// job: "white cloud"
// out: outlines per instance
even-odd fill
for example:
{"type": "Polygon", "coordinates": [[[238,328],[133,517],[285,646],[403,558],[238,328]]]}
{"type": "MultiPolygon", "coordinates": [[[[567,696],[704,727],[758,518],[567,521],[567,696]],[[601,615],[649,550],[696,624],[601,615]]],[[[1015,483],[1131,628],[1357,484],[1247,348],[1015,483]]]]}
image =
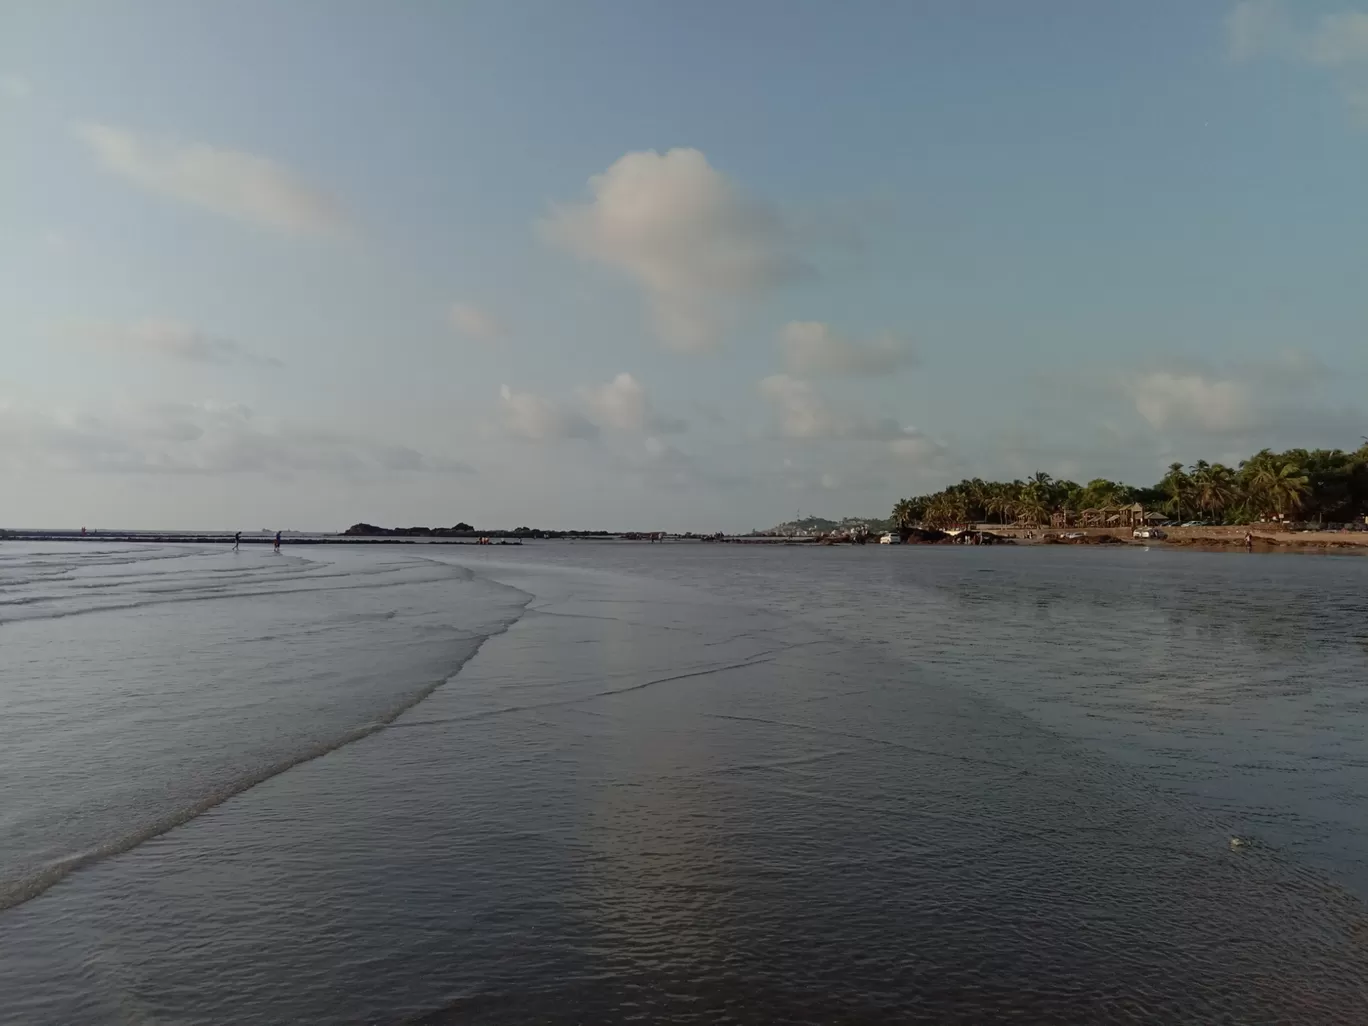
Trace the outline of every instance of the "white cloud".
{"type": "Polygon", "coordinates": [[[1309,388],[1334,378],[1335,372],[1313,353],[1295,349],[1286,349],[1267,358],[1245,357],[1229,375],[1234,378],[1238,375],[1265,389],[1286,394],[1290,390],[1299,390],[1309,388]]]}
{"type": "Polygon", "coordinates": [[[427,456],[409,447],[259,415],[245,404],[216,402],[112,404],[98,409],[64,410],[22,405],[0,399],[0,465],[18,469],[93,473],[258,474],[281,478],[310,473],[356,478],[402,472],[453,473],[471,469],[458,461],[427,456]]]}
{"type": "Polygon", "coordinates": [[[771,405],[776,416],[780,434],[787,438],[808,439],[835,437],[845,433],[845,427],[831,411],[809,383],[784,374],[776,374],[762,379],[758,386],[760,396],[771,405]]]}
{"type": "Polygon", "coordinates": [[[653,408],[642,385],[630,373],[622,372],[606,384],[581,389],[581,395],[591,420],[602,427],[627,432],[657,435],[675,433],[685,430],[686,426],[682,421],[662,417],[653,408]]]}
{"type": "Polygon", "coordinates": [[[293,234],[332,234],[345,230],[348,218],[335,200],[271,159],[250,153],[198,144],[147,140],[121,128],[98,124],[79,125],[77,134],[105,169],[147,190],[228,217],[293,234]]]}
{"type": "Polygon", "coordinates": [[[1280,0],[1241,0],[1231,8],[1226,20],[1226,38],[1229,55],[1236,60],[1249,60],[1262,57],[1277,58],[1341,72],[1336,78],[1347,102],[1362,118],[1365,104],[1363,87],[1343,72],[1368,60],[1368,12],[1351,10],[1324,14],[1312,21],[1297,24],[1288,15],[1288,7],[1280,0]]]}
{"type": "Polygon", "coordinates": [[[859,342],[844,337],[822,322],[795,322],[784,325],[779,334],[779,343],[787,369],[794,374],[861,375],[886,375],[915,364],[918,356],[905,342],[886,334],[868,342],[859,342]]]}
{"type": "Polygon", "coordinates": [[[32,87],[30,82],[23,76],[16,74],[0,75],[0,96],[12,100],[21,100],[26,99],[32,95],[32,87]]]}
{"type": "Polygon", "coordinates": [[[820,396],[809,382],[784,374],[775,374],[761,380],[758,385],[759,394],[771,407],[776,419],[779,436],[801,440],[843,439],[886,442],[906,447],[910,440],[921,437],[919,432],[901,425],[894,419],[886,417],[871,418],[861,413],[830,405],[820,396]]]}
{"type": "Polygon", "coordinates": [[[1288,50],[1293,40],[1293,32],[1279,0],[1241,0],[1230,9],[1225,22],[1227,49],[1233,60],[1246,60],[1288,50]]]}
{"type": "Polygon", "coordinates": [[[539,442],[575,438],[586,439],[596,437],[596,427],[579,414],[564,408],[552,400],[527,392],[516,392],[504,384],[500,389],[502,425],[508,434],[522,440],[539,442]]]}
{"type": "Polygon", "coordinates": [[[898,457],[916,462],[934,459],[944,454],[947,447],[916,429],[906,428],[901,436],[890,440],[888,446],[891,453],[898,457]]]}
{"type": "Polygon", "coordinates": [[[1347,92],[1345,98],[1360,125],[1368,128],[1368,89],[1357,89],[1347,92]]]}
{"type": "Polygon", "coordinates": [[[1316,64],[1331,67],[1337,67],[1361,61],[1368,61],[1368,11],[1346,11],[1322,16],[1306,40],[1305,52],[1307,59],[1316,64]]]}
{"type": "Polygon", "coordinates": [[[1325,386],[1337,379],[1336,371],[1305,351],[1289,350],[1266,357],[1247,355],[1227,366],[1214,368],[1182,363],[1132,372],[1119,378],[1120,388],[1144,422],[1168,439],[1186,439],[1184,445],[1209,446],[1217,443],[1257,449],[1266,444],[1343,445],[1362,435],[1363,411],[1337,402],[1325,386]]]}
{"type": "Polygon", "coordinates": [[[1155,371],[1137,375],[1127,386],[1139,414],[1155,429],[1199,429],[1216,432],[1238,431],[1250,427],[1254,419],[1254,395],[1249,383],[1232,379],[1215,379],[1196,373],[1178,373],[1155,371]]]}
{"type": "Polygon", "coordinates": [[[777,213],[744,194],[711,165],[702,152],[679,147],[662,154],[652,151],[628,153],[588,182],[594,199],[585,204],[557,206],[542,226],[548,238],[582,258],[591,259],[625,272],[647,292],[657,330],[667,345],[686,352],[714,348],[733,305],[808,272],[777,213]]]}
{"type": "Polygon", "coordinates": [[[449,312],[449,321],[453,329],[465,336],[478,341],[488,342],[505,337],[506,330],[501,321],[487,310],[467,302],[460,302],[452,305],[449,312]]]}
{"type": "Polygon", "coordinates": [[[93,333],[96,343],[104,348],[123,353],[141,354],[178,362],[218,365],[243,364],[276,367],[282,366],[281,361],[273,357],[259,354],[234,340],[212,335],[190,325],[174,320],[152,319],[128,325],[102,327],[93,333]]]}
{"type": "Polygon", "coordinates": [[[725,483],[722,478],[704,472],[693,458],[676,447],[655,436],[647,436],[643,443],[645,459],[635,463],[632,468],[648,485],[672,488],[696,487],[705,484],[714,485],[725,483]]]}

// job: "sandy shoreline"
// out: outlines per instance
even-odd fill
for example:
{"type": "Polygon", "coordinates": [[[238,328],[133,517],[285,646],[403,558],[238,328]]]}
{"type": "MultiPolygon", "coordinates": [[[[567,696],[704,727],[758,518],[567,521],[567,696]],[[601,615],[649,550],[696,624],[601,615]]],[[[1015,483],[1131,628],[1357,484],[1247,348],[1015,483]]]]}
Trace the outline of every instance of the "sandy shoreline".
{"type": "Polygon", "coordinates": [[[1117,543],[1150,547],[1185,548],[1209,551],[1235,551],[1244,549],[1246,532],[1253,535],[1253,552],[1285,551],[1333,551],[1368,552],[1368,532],[1262,530],[1245,527],[1218,527],[1214,528],[1166,528],[1167,537],[1160,539],[1139,539],[1131,537],[1128,530],[1096,529],[1083,532],[1083,537],[1065,538],[1066,531],[1058,530],[1038,532],[1035,538],[1027,538],[1006,534],[1020,544],[1055,544],[1109,547],[1117,543]]]}
{"type": "MultiPolygon", "coordinates": [[[[1058,545],[1091,548],[1111,548],[1119,545],[1224,552],[1243,551],[1246,528],[1172,528],[1165,539],[1133,539],[1128,530],[1092,529],[1081,532],[1053,530],[1027,532],[993,526],[987,529],[1003,542],[1023,546],[1058,545]],[[1063,535],[1081,533],[1081,537],[1067,538],[1063,535]]],[[[102,532],[83,535],[74,531],[0,531],[0,541],[72,542],[128,542],[233,545],[233,535],[214,532],[102,532]]],[[[1305,532],[1253,530],[1253,552],[1329,552],[1368,553],[1368,532],[1320,531],[1305,532]]],[[[286,535],[281,542],[296,545],[392,545],[401,544],[478,545],[475,538],[378,537],[318,534],[286,535]]],[[[819,544],[815,539],[760,538],[728,538],[731,543],[805,546],[819,544]]],[[[273,538],[255,534],[241,537],[242,545],[269,545],[273,538]]],[[[950,544],[949,540],[907,542],[910,546],[950,544]]],[[[634,539],[596,537],[588,540],[628,543],[634,539]]],[[[500,539],[489,544],[519,545],[522,539],[500,539]]],[[[670,543],[712,541],[711,539],[670,539],[670,543]]]]}

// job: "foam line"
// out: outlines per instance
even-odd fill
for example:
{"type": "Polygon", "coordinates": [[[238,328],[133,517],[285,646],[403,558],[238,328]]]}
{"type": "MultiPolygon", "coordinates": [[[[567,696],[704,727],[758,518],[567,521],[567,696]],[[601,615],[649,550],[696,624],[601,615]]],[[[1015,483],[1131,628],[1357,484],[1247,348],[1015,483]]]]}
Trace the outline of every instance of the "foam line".
{"type": "Polygon", "coordinates": [[[485,636],[449,675],[428,685],[391,708],[374,720],[327,741],[318,743],[240,778],[188,806],[168,814],[136,830],[84,852],[63,859],[0,890],[0,913],[36,898],[76,871],[114,856],[125,853],[198,817],[238,795],[297,766],[321,757],[382,730],[458,675],[489,639],[505,632],[523,613],[525,605],[512,620],[485,636]]]}

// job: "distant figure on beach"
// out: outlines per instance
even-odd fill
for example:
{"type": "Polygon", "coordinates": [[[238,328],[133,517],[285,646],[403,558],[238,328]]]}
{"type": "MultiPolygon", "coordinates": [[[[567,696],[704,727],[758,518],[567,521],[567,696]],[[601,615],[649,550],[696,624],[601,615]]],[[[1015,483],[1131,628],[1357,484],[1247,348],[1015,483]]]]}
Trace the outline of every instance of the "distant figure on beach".
{"type": "Polygon", "coordinates": [[[241,532],[239,530],[235,535],[233,551],[239,551],[240,547],[241,536],[241,532]]]}
{"type": "Polygon", "coordinates": [[[273,550],[275,553],[279,553],[281,542],[281,532],[277,531],[275,535],[273,550]]]}
{"type": "Polygon", "coordinates": [[[1253,542],[1254,541],[1252,531],[1247,531],[1244,540],[1244,544],[1247,551],[1252,552],[1253,542]]]}

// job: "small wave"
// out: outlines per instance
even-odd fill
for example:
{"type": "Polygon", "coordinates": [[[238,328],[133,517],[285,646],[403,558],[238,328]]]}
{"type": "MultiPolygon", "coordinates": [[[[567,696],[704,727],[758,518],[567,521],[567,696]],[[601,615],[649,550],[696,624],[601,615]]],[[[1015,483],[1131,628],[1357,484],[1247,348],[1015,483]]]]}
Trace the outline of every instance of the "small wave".
{"type": "MultiPolygon", "coordinates": [[[[758,654],[750,659],[647,680],[620,688],[603,690],[576,696],[518,705],[497,707],[463,715],[418,720],[391,725],[396,728],[413,728],[472,722],[501,716],[550,708],[560,708],[585,704],[604,698],[626,694],[666,683],[696,678],[773,662],[779,650],[758,654]]],[[[815,643],[803,643],[792,647],[796,648],[815,643]]]]}
{"type": "Polygon", "coordinates": [[[489,639],[505,632],[523,613],[525,605],[511,619],[484,635],[452,672],[418,690],[370,721],[327,740],[317,743],[233,780],[195,802],[100,845],[57,861],[32,874],[7,885],[0,885],[0,913],[36,898],[76,871],[114,856],[125,853],[198,817],[238,795],[293,768],[363,739],[385,728],[457,676],[489,639]]]}
{"type": "Polygon", "coordinates": [[[908,744],[898,741],[791,721],[735,714],[705,713],[709,717],[717,719],[756,723],[859,741],[874,745],[897,748],[924,756],[972,764],[990,766],[1015,772],[1021,770],[1020,766],[1009,762],[959,753],[936,750],[908,744]]]}
{"type": "MultiPolygon", "coordinates": [[[[148,590],[142,593],[168,596],[139,601],[121,602],[54,611],[41,615],[0,618],[0,627],[7,623],[62,619],[108,612],[116,612],[184,602],[214,601],[295,595],[337,590],[336,586],[310,587],[298,587],[267,589],[258,585],[262,583],[253,581],[253,590],[230,590],[218,585],[189,589],[148,590]]],[[[408,586],[420,582],[400,580],[350,585],[356,591],[408,586]]],[[[320,577],[308,576],[296,579],[314,582],[320,577]]]]}

